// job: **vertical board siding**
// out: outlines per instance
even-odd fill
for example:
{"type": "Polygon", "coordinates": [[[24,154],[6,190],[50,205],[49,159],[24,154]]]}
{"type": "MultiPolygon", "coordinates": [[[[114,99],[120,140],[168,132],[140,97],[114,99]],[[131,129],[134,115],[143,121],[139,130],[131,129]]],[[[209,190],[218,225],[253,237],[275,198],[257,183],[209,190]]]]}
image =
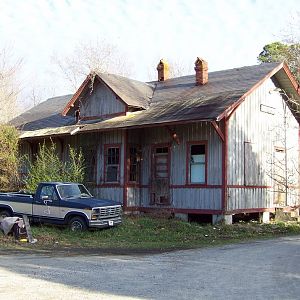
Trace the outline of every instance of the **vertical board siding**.
{"type": "Polygon", "coordinates": [[[128,207],[133,206],[137,207],[141,205],[141,189],[139,188],[128,187],[127,192],[127,205],[128,207]]]}
{"type": "MultiPolygon", "coordinates": [[[[187,155],[186,143],[188,142],[207,141],[208,147],[207,160],[208,174],[207,183],[210,185],[218,185],[222,184],[222,142],[212,126],[209,122],[200,122],[194,124],[178,126],[174,126],[172,129],[179,137],[180,145],[173,141],[170,133],[167,128],[160,128],[144,129],[143,140],[144,149],[143,150],[143,166],[142,170],[147,174],[143,174],[143,178],[150,178],[149,174],[149,170],[151,170],[151,146],[156,144],[167,143],[171,144],[170,155],[170,170],[171,172],[170,185],[186,185],[186,159],[187,155]]],[[[142,184],[146,184],[150,183],[145,180],[142,184]]]]}
{"type": "Polygon", "coordinates": [[[272,208],[272,193],[269,189],[255,188],[228,188],[228,203],[227,210],[231,211],[234,210],[242,209],[263,208],[272,208]]]}
{"type": "MultiPolygon", "coordinates": [[[[284,123],[283,99],[279,93],[274,92],[275,86],[270,78],[258,88],[251,93],[232,115],[229,121],[228,134],[228,151],[227,174],[228,185],[242,186],[246,185],[253,186],[265,186],[270,188],[253,189],[247,188],[243,190],[238,189],[234,193],[233,189],[229,189],[228,210],[247,208],[254,208],[273,207],[273,202],[274,194],[273,190],[274,182],[274,151],[275,147],[283,147],[284,123]],[[267,106],[269,114],[261,109],[261,105],[267,106]]],[[[288,169],[291,169],[299,165],[298,158],[298,135],[299,125],[289,109],[287,107],[287,139],[288,169]]],[[[298,186],[298,173],[292,174],[293,181],[298,186]]],[[[295,202],[296,197],[290,195],[288,204],[295,202]]]]}
{"type": "Polygon", "coordinates": [[[171,190],[172,197],[172,201],[171,206],[175,208],[198,209],[203,209],[220,210],[222,209],[220,200],[222,196],[222,189],[208,189],[202,188],[186,189],[188,188],[181,189],[177,188],[171,190]]]}
{"type": "Polygon", "coordinates": [[[125,104],[116,98],[116,96],[107,86],[102,83],[96,82],[93,91],[88,97],[88,100],[86,99],[82,101],[80,109],[80,113],[81,117],[85,117],[98,116],[108,115],[123,112],[125,112],[125,104]]]}
{"type": "MultiPolygon", "coordinates": [[[[176,208],[221,209],[221,189],[204,188],[200,187],[196,188],[190,188],[186,183],[186,167],[187,163],[186,159],[187,155],[186,150],[186,146],[187,142],[207,141],[207,185],[222,185],[222,143],[219,137],[209,122],[200,122],[194,124],[175,126],[169,129],[167,127],[153,128],[149,128],[142,129],[141,140],[142,149],[141,176],[141,186],[151,186],[151,158],[152,146],[158,144],[170,144],[170,185],[182,186],[182,188],[170,189],[170,207],[176,208]],[[178,135],[180,143],[178,144],[171,138],[170,130],[178,135]]],[[[141,192],[134,195],[140,196],[141,200],[129,200],[133,203],[140,203],[144,207],[156,207],[150,204],[150,188],[141,188],[141,192]]]]}
{"type": "Polygon", "coordinates": [[[107,199],[117,201],[123,203],[123,188],[119,187],[96,187],[92,189],[92,192],[95,197],[102,199],[107,199]]]}

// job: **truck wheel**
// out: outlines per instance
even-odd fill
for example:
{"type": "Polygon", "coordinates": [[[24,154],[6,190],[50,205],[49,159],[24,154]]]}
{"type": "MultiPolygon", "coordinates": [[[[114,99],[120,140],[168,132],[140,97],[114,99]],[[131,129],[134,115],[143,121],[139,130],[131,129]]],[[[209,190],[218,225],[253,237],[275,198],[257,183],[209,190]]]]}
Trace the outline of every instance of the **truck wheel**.
{"type": "Polygon", "coordinates": [[[69,222],[69,227],[71,231],[83,231],[87,229],[87,225],[85,221],[82,217],[78,216],[71,218],[69,222]]]}
{"type": "Polygon", "coordinates": [[[3,217],[1,218],[10,217],[12,216],[12,213],[8,210],[5,209],[5,210],[0,211],[0,218],[3,217]]]}

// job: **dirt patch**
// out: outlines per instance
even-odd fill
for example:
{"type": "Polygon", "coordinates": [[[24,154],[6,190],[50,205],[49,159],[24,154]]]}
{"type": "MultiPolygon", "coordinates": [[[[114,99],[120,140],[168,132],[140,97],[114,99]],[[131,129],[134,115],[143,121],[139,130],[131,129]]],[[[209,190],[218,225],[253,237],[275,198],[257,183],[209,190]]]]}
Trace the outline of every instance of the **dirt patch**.
{"type": "Polygon", "coordinates": [[[187,250],[181,248],[159,249],[149,249],[127,248],[74,248],[56,247],[51,249],[47,248],[43,249],[43,248],[36,249],[30,246],[28,247],[25,246],[24,248],[0,248],[0,255],[13,255],[36,254],[50,256],[101,256],[106,255],[104,256],[116,255],[116,256],[120,255],[133,256],[157,254],[165,253],[180,250],[187,250]]]}

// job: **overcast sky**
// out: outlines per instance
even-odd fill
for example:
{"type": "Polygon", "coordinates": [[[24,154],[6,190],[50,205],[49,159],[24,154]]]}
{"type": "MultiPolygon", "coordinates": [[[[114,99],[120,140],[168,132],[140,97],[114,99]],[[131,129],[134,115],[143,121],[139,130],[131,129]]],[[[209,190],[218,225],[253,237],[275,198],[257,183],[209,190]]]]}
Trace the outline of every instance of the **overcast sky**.
{"type": "Polygon", "coordinates": [[[257,56],[265,44],[281,39],[283,32],[288,26],[295,12],[300,10],[299,0],[186,0],[182,1],[170,0],[74,0],[25,0],[0,0],[0,48],[8,46],[13,47],[16,56],[24,58],[23,78],[26,83],[22,97],[26,99],[26,91],[30,86],[45,89],[43,97],[49,97],[53,94],[61,95],[69,92],[64,85],[51,60],[52,53],[65,54],[71,53],[77,43],[97,39],[104,39],[109,42],[117,45],[132,64],[132,78],[145,81],[149,79],[149,70],[154,69],[160,58],[192,65],[198,55],[208,61],[209,71],[219,70],[241,66],[257,64],[257,56]]]}

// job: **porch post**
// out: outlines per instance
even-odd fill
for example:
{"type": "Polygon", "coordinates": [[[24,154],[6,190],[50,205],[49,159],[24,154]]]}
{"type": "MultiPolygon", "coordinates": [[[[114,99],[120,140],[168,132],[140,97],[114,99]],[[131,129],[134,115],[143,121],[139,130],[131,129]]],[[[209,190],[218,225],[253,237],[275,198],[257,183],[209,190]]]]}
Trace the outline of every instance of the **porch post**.
{"type": "Polygon", "coordinates": [[[123,140],[123,152],[124,158],[123,177],[123,207],[125,211],[127,207],[127,176],[128,172],[127,153],[128,136],[128,132],[127,129],[124,129],[123,140]]]}

